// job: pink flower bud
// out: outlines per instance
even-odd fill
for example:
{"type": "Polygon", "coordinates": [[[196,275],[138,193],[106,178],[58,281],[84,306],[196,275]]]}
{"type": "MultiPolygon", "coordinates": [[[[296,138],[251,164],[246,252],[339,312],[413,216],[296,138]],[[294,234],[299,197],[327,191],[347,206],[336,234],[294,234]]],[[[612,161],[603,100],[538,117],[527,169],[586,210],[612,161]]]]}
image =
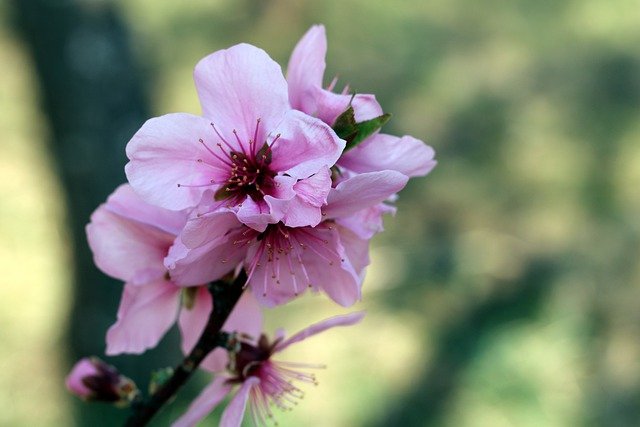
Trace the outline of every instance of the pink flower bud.
{"type": "Polygon", "coordinates": [[[83,381],[85,378],[99,375],[99,371],[90,358],[84,358],[77,362],[66,379],[66,385],[68,390],[72,393],[84,399],[88,399],[93,396],[93,391],[86,386],[83,381]]]}
{"type": "Polygon", "coordinates": [[[70,392],[85,400],[93,400],[110,402],[120,404],[126,404],[132,401],[138,393],[137,387],[133,381],[119,373],[116,368],[107,364],[96,357],[84,358],[77,362],[66,379],[66,386],[70,392]]]}

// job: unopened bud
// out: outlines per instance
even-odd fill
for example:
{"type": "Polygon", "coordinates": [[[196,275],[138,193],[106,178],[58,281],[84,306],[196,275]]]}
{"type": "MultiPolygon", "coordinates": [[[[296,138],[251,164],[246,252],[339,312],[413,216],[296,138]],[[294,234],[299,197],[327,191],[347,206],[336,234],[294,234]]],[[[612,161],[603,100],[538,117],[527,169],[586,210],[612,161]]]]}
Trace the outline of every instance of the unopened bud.
{"type": "Polygon", "coordinates": [[[66,386],[70,392],[85,400],[103,401],[114,403],[121,405],[127,405],[138,396],[138,390],[134,382],[130,379],[120,374],[116,368],[104,362],[95,356],[88,358],[84,358],[77,362],[66,379],[66,386]]]}

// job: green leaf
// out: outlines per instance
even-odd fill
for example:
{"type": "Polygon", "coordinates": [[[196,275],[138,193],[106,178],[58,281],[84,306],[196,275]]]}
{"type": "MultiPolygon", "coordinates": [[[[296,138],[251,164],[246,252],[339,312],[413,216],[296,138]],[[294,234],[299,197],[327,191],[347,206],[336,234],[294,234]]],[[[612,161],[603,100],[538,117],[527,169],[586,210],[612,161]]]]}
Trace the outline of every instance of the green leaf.
{"type": "Polygon", "coordinates": [[[345,111],[339,115],[334,123],[333,128],[336,133],[340,138],[346,140],[348,144],[350,141],[354,139],[358,132],[357,125],[355,120],[354,109],[350,104],[345,111]]]}
{"type": "Polygon", "coordinates": [[[346,141],[345,151],[352,149],[381,128],[385,124],[390,120],[391,114],[386,113],[372,119],[361,122],[356,122],[354,110],[351,104],[346,110],[338,116],[333,126],[334,130],[338,136],[346,141]]]}
{"type": "Polygon", "coordinates": [[[392,114],[386,113],[372,119],[357,123],[356,125],[357,131],[356,135],[349,141],[348,140],[344,152],[355,147],[367,138],[380,129],[383,125],[387,123],[391,117],[392,114]]]}

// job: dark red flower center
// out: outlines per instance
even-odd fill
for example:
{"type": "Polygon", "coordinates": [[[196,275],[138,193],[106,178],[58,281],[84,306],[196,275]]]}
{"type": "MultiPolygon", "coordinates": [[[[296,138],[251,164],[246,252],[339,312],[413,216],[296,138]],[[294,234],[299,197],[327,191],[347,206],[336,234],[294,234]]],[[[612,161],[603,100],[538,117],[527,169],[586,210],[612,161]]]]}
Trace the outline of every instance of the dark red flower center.
{"type": "Polygon", "coordinates": [[[271,161],[271,148],[265,143],[263,147],[257,153],[232,151],[229,154],[230,172],[227,180],[216,194],[216,200],[223,200],[230,199],[239,203],[246,197],[250,197],[256,202],[262,200],[264,196],[273,192],[275,185],[274,177],[277,175],[268,168],[271,161]]]}

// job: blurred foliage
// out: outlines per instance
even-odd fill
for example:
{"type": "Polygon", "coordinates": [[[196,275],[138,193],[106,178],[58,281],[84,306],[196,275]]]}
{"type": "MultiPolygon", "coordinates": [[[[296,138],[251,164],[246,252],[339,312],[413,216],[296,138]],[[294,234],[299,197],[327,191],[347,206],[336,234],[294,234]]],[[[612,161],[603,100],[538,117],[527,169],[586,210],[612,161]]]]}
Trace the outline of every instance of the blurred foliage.
{"type": "MultiPolygon", "coordinates": [[[[386,111],[395,114],[384,131],[421,137],[436,149],[439,165],[429,177],[412,181],[399,197],[397,217],[387,220],[387,231],[375,239],[363,303],[369,314],[363,325],[320,338],[290,352],[290,360],[301,358],[329,365],[299,408],[278,418],[282,425],[352,426],[356,425],[467,426],[640,426],[640,196],[640,32],[638,3],[632,0],[500,1],[469,2],[460,0],[382,2],[365,0],[308,2],[289,0],[192,1],[187,8],[180,2],[141,0],[113,3],[109,1],[59,2],[75,6],[84,19],[116,9],[127,24],[125,50],[132,49],[134,59],[123,71],[151,101],[152,116],[174,111],[200,112],[191,77],[192,68],[203,55],[242,41],[263,47],[284,67],[293,45],[312,23],[326,24],[329,41],[327,82],[335,75],[359,92],[374,92],[386,111]]],[[[11,369],[19,353],[33,358],[32,351],[66,352],[68,344],[46,341],[40,346],[17,346],[17,321],[44,325],[29,338],[45,340],[51,325],[64,326],[64,309],[58,308],[45,318],[15,308],[26,286],[36,286],[47,273],[57,285],[42,290],[51,300],[34,299],[60,308],[68,292],[64,239],[45,230],[62,227],[62,214],[50,216],[45,212],[61,212],[86,222],[91,207],[60,206],[61,195],[26,179],[37,177],[56,189],[66,181],[53,178],[43,147],[49,134],[57,135],[51,117],[63,95],[45,104],[44,116],[37,113],[35,73],[56,73],[29,63],[24,24],[13,20],[15,32],[0,31],[0,57],[7,66],[0,87],[0,125],[8,143],[1,146],[0,161],[22,166],[3,166],[0,203],[0,249],[8,255],[14,246],[24,248],[2,265],[6,271],[0,330],[13,350],[0,350],[1,425],[66,425],[69,415],[60,410],[62,389],[60,360],[43,355],[37,363],[53,372],[45,387],[29,388],[11,369]],[[48,267],[33,271],[22,285],[18,279],[43,244],[48,267]],[[57,402],[36,413],[26,404],[13,406],[5,402],[18,399],[39,407],[41,402],[57,402]],[[24,197],[38,202],[15,206],[15,181],[24,197]]],[[[339,310],[319,297],[308,297],[268,314],[270,325],[294,329],[339,310]]],[[[120,168],[111,174],[122,177],[122,146],[144,118],[138,114],[128,122],[128,133],[109,136],[114,148],[101,155],[119,158],[120,168]]],[[[94,342],[100,352],[104,328],[116,316],[105,311],[94,342]]],[[[98,92],[86,94],[85,108],[104,106],[105,99],[98,92]]],[[[173,419],[187,402],[183,397],[165,412],[163,420],[173,419]]],[[[106,117],[80,118],[70,124],[79,128],[106,117]]],[[[95,199],[102,200],[112,184],[95,177],[102,186],[95,199]]],[[[124,66],[118,59],[103,64],[105,71],[124,66]]],[[[81,52],[62,61],[87,63],[81,52]]],[[[13,14],[2,4],[0,14],[6,23],[13,14]]],[[[87,20],[88,34],[105,27],[87,20]]],[[[108,302],[109,311],[117,304],[117,291],[108,302]]],[[[110,408],[100,409],[108,426],[110,408]]],[[[118,104],[125,112],[131,97],[118,104]]]]}

